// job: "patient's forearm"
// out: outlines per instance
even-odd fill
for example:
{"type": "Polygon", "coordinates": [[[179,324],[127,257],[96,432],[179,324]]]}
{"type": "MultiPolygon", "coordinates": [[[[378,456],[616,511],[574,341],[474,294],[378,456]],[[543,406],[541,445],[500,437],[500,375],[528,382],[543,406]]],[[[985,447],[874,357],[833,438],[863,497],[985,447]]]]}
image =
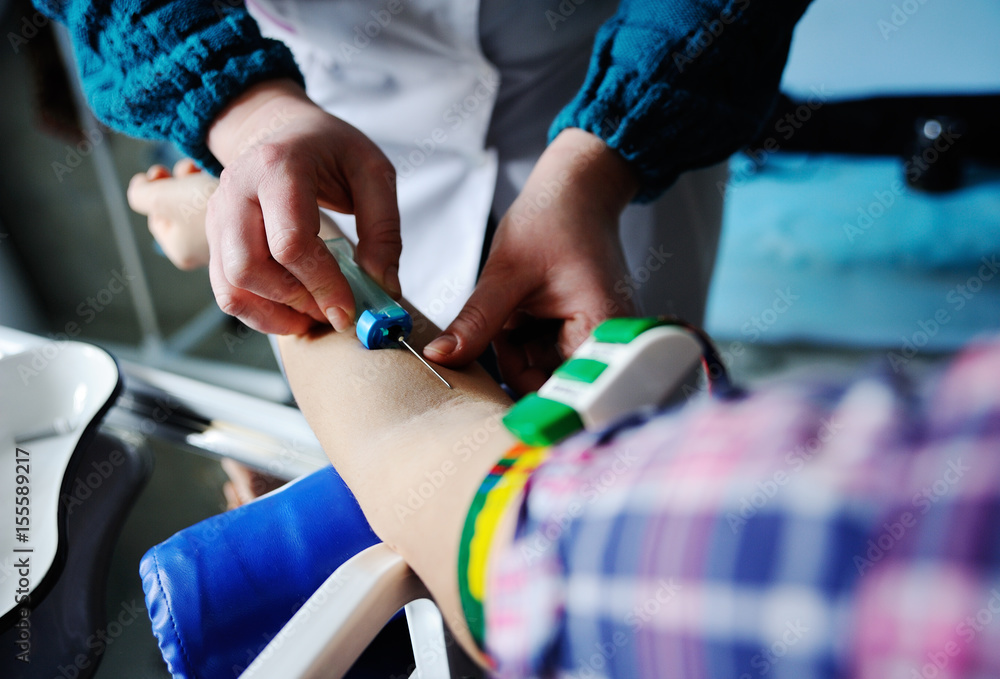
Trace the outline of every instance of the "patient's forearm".
{"type": "MultiPolygon", "coordinates": [[[[471,648],[457,594],[457,549],[466,511],[480,482],[514,441],[499,422],[511,403],[505,394],[479,366],[457,371],[436,366],[454,388],[449,390],[405,349],[365,350],[353,333],[329,333],[306,337],[282,337],[279,342],[288,379],[299,405],[333,463],[348,484],[379,537],[402,554],[431,590],[452,630],[467,649],[471,648]]],[[[417,351],[437,333],[430,323],[416,323],[420,330],[411,337],[417,351]]]]}
{"type": "MultiPolygon", "coordinates": [[[[465,430],[475,419],[502,416],[511,402],[500,388],[478,365],[459,371],[434,366],[454,386],[449,391],[418,359],[404,349],[366,350],[352,333],[327,332],[304,337],[283,337],[279,339],[285,371],[299,405],[338,470],[355,493],[375,525],[380,523],[377,513],[386,503],[386,483],[399,472],[430,471],[424,460],[432,456],[426,451],[417,456],[414,445],[433,446],[451,454],[456,447],[461,448],[465,430]]],[[[410,338],[417,351],[435,330],[429,329],[410,338]]],[[[459,451],[455,462],[466,460],[472,455],[459,451]]]]}

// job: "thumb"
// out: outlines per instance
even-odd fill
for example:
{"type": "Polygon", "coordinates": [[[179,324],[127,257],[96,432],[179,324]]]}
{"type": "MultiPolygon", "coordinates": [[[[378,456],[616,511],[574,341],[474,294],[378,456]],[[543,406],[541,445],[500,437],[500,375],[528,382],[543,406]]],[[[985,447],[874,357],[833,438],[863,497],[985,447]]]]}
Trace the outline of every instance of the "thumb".
{"type": "Polygon", "coordinates": [[[518,285],[518,277],[498,266],[491,267],[488,261],[482,275],[472,294],[458,315],[443,333],[424,348],[425,357],[442,365],[455,366],[465,365],[476,359],[499,333],[509,317],[529,292],[524,284],[518,285]]]}

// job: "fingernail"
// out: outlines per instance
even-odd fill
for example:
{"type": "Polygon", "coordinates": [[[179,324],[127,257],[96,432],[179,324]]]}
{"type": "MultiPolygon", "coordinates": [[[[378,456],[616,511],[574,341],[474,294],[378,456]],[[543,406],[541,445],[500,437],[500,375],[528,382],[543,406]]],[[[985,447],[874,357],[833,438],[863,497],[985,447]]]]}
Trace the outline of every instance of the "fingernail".
{"type": "Polygon", "coordinates": [[[457,345],[457,340],[454,336],[445,334],[440,336],[434,340],[425,347],[425,351],[429,351],[434,352],[440,355],[445,356],[453,352],[457,345]]]}
{"type": "Polygon", "coordinates": [[[337,332],[342,332],[350,327],[351,322],[348,316],[344,310],[338,307],[330,307],[325,312],[327,317],[331,324],[337,332]]]}
{"type": "Polygon", "coordinates": [[[392,265],[385,270],[383,279],[385,283],[388,292],[393,296],[399,296],[401,293],[401,287],[398,274],[398,266],[392,265]]]}

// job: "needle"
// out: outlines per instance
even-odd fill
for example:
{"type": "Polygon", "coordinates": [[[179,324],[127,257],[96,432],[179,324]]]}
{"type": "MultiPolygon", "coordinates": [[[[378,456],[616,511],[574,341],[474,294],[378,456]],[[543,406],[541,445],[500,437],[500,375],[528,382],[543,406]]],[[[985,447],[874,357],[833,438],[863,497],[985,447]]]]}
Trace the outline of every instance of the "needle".
{"type": "Polygon", "coordinates": [[[401,334],[397,340],[397,341],[408,349],[415,356],[436,376],[450,389],[453,387],[419,354],[407,343],[401,334]]]}

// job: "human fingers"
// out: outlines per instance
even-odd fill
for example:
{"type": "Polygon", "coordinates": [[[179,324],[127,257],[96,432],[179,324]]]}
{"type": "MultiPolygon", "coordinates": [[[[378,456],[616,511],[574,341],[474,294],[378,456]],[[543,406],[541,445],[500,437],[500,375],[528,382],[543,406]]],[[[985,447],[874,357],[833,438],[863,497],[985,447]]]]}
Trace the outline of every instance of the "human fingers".
{"type": "Polygon", "coordinates": [[[154,164],[144,173],[146,178],[151,181],[166,178],[171,176],[170,172],[163,164],[154,164]]]}
{"type": "Polygon", "coordinates": [[[327,320],[340,331],[351,325],[354,310],[353,295],[334,258],[319,239],[318,205],[357,216],[360,237],[359,262],[384,287],[398,289],[392,268],[399,256],[398,227],[395,197],[387,180],[380,191],[377,180],[393,169],[376,145],[355,128],[317,107],[294,82],[277,81],[256,85],[234,101],[212,122],[207,144],[226,167],[222,175],[223,185],[210,205],[209,230],[220,235],[209,239],[213,259],[223,260],[223,278],[237,288],[327,320]]]}
{"type": "Polygon", "coordinates": [[[271,257],[264,225],[264,220],[252,172],[232,173],[228,167],[221,175],[219,185],[209,202],[206,225],[213,275],[213,289],[220,307],[255,328],[269,327],[271,332],[282,334],[276,327],[286,327],[286,322],[263,322],[253,316],[278,319],[288,318],[284,311],[275,316],[275,305],[283,306],[288,312],[321,322],[327,321],[301,283],[271,257]]]}
{"type": "Polygon", "coordinates": [[[171,177],[170,171],[161,164],[154,164],[148,168],[146,172],[136,173],[130,180],[127,192],[127,198],[131,208],[141,214],[148,215],[153,209],[151,202],[155,191],[150,190],[150,185],[155,181],[171,177]]]}
{"type": "Polygon", "coordinates": [[[335,259],[318,235],[320,229],[316,193],[304,184],[288,183],[272,175],[260,183],[258,192],[267,248],[272,259],[285,272],[284,281],[297,283],[307,297],[287,299],[286,303],[298,309],[315,308],[339,332],[351,327],[355,313],[353,294],[335,259]]]}
{"type": "Polygon", "coordinates": [[[393,165],[378,151],[360,170],[351,177],[351,190],[354,200],[358,236],[357,259],[362,268],[393,297],[397,298],[401,295],[398,268],[402,245],[400,233],[400,221],[395,184],[395,173],[393,165]]]}
{"type": "Polygon", "coordinates": [[[197,222],[198,228],[204,229],[204,214],[209,200],[217,185],[217,180],[201,173],[197,173],[179,178],[170,175],[158,176],[150,181],[147,173],[139,173],[131,178],[127,193],[128,202],[134,211],[151,216],[155,214],[176,222],[197,222]]]}
{"type": "Polygon", "coordinates": [[[176,182],[168,181],[162,181],[172,177],[168,169],[161,165],[154,165],[144,173],[137,173],[130,180],[127,192],[127,199],[131,208],[138,213],[145,215],[150,215],[154,213],[163,214],[171,212],[179,200],[183,200],[188,189],[177,186],[176,182]]]}
{"type": "Polygon", "coordinates": [[[223,469],[228,477],[232,486],[231,490],[238,499],[244,504],[264,495],[286,484],[283,480],[277,478],[250,468],[231,458],[223,458],[220,462],[223,469]]]}
{"type": "Polygon", "coordinates": [[[249,327],[263,333],[283,335],[303,335],[315,324],[315,320],[310,316],[299,312],[284,304],[260,297],[244,289],[240,289],[229,282],[224,272],[221,258],[212,256],[209,262],[209,276],[215,298],[222,311],[237,318],[249,327]]]}
{"type": "Polygon", "coordinates": [[[151,211],[151,197],[148,188],[151,183],[148,174],[153,168],[145,173],[136,173],[130,180],[127,190],[126,196],[131,209],[140,214],[149,215],[151,211]]]}
{"type": "Polygon", "coordinates": [[[518,271],[516,267],[499,257],[491,257],[487,261],[482,274],[471,296],[457,316],[443,333],[425,347],[424,354],[427,358],[447,366],[461,366],[475,360],[498,334],[514,311],[536,284],[529,272],[518,271]]]}
{"type": "Polygon", "coordinates": [[[183,158],[176,162],[173,168],[173,176],[180,177],[199,173],[203,170],[196,164],[194,160],[190,158],[183,158]]]}
{"type": "Polygon", "coordinates": [[[505,383],[517,393],[522,395],[539,389],[553,372],[563,362],[563,357],[556,348],[557,337],[564,322],[557,319],[541,319],[524,316],[518,322],[515,327],[501,331],[493,343],[497,356],[498,367],[505,383]]]}
{"type": "Polygon", "coordinates": [[[243,505],[244,503],[238,493],[233,482],[228,481],[223,484],[223,494],[226,501],[226,509],[231,510],[236,509],[243,505]]]}

